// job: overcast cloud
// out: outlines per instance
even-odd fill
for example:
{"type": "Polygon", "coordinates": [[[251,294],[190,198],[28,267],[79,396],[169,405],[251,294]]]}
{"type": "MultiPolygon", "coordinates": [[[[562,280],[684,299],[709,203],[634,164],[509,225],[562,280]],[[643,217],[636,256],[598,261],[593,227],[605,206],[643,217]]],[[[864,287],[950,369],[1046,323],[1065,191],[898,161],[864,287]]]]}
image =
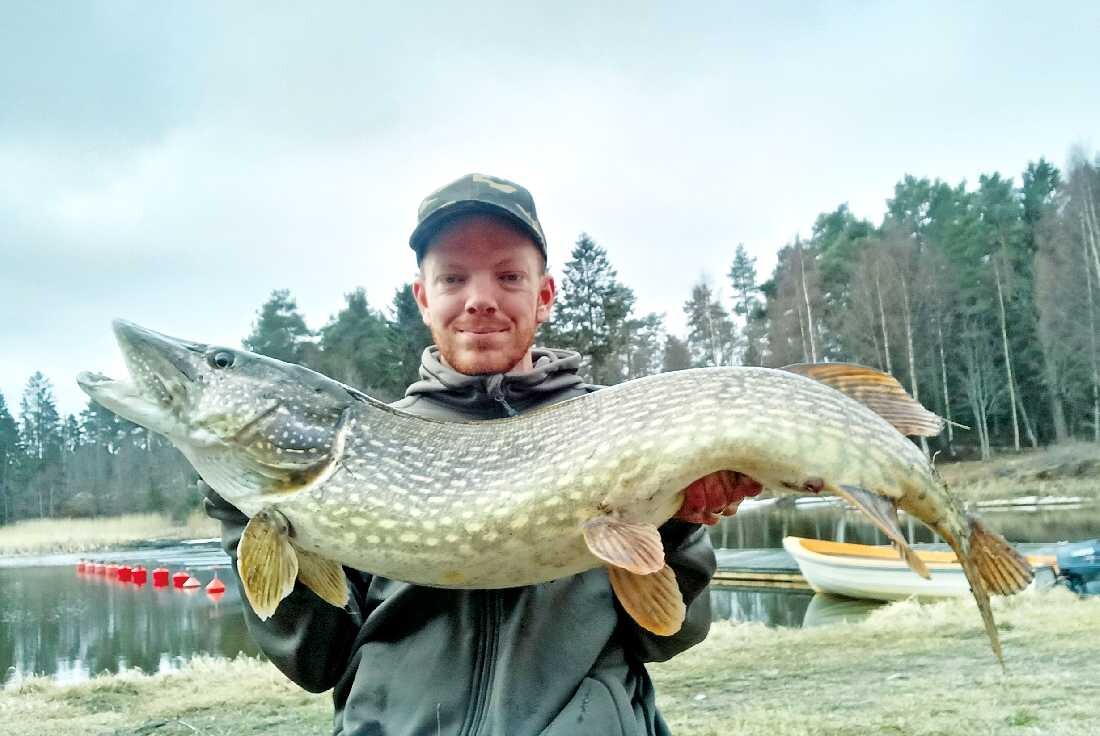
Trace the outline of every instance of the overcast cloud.
{"type": "Polygon", "coordinates": [[[14,412],[27,378],[37,369],[50,376],[63,412],[78,412],[85,403],[72,378],[80,369],[122,371],[108,322],[119,315],[172,335],[237,345],[272,288],[289,288],[315,329],[341,308],[344,293],[363,285],[373,306],[383,308],[416,268],[407,241],[421,197],[457,176],[477,170],[518,180],[534,192],[558,274],[578,233],[585,230],[603,246],[644,311],[666,312],[673,331],[682,329],[681,305],[703,273],[721,287],[737,242],[745,242],[766,278],[778,247],[809,230],[816,215],[846,201],[857,215],[879,221],[893,186],[905,173],[957,181],[995,170],[1017,178],[1029,161],[1045,156],[1060,166],[1071,144],[1096,145],[1100,106],[1100,6],[997,2],[908,6],[875,2],[747,4],[732,8],[643,5],[426,3],[398,10],[380,3],[257,4],[255,3],[5,3],[0,28],[0,389],[14,412]]]}

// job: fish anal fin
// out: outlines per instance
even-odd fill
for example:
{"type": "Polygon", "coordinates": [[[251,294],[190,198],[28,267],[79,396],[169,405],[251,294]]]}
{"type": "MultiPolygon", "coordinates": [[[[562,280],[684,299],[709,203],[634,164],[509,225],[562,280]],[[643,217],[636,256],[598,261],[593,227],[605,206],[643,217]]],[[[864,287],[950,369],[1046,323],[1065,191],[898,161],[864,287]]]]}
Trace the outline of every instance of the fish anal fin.
{"type": "Polygon", "coordinates": [[[945,423],[943,419],[927,409],[909,395],[902,385],[891,375],[862,365],[846,363],[809,363],[785,366],[782,370],[802,375],[825,384],[863,404],[887,421],[905,435],[936,436],[942,431],[945,423]]]}
{"type": "Polygon", "coordinates": [[[299,569],[298,557],[289,540],[289,525],[281,513],[271,508],[266,508],[254,515],[246,526],[238,546],[237,566],[246,596],[252,608],[261,620],[265,620],[273,614],[281,600],[292,592],[299,569]]]}
{"type": "Polygon", "coordinates": [[[897,516],[897,507],[893,499],[879,495],[858,486],[844,485],[828,489],[864,512],[881,531],[889,538],[903,559],[912,570],[923,578],[928,579],[930,575],[925,563],[910,546],[901,531],[897,516]]]}
{"type": "Polygon", "coordinates": [[[1003,536],[991,530],[979,519],[969,515],[967,520],[970,528],[970,552],[986,586],[990,592],[1001,595],[1009,595],[1019,592],[1029,585],[1034,576],[1031,566],[1025,558],[1011,546],[1003,536]]]}
{"type": "Polygon", "coordinates": [[[608,573],[613,591],[626,612],[644,629],[661,636],[669,636],[679,631],[686,615],[686,608],[673,571],[669,566],[665,565],[653,574],[639,575],[617,567],[608,567],[608,573]]]}
{"type": "Polygon", "coordinates": [[[340,564],[310,551],[295,546],[298,562],[298,579],[323,600],[337,607],[345,607],[348,602],[348,593],[347,582],[343,568],[340,564]]]}
{"type": "Polygon", "coordinates": [[[658,572],[664,565],[664,549],[658,530],[654,525],[628,522],[610,517],[600,517],[584,523],[583,532],[585,541],[592,554],[612,567],[620,568],[639,575],[645,575],[658,572]]]}

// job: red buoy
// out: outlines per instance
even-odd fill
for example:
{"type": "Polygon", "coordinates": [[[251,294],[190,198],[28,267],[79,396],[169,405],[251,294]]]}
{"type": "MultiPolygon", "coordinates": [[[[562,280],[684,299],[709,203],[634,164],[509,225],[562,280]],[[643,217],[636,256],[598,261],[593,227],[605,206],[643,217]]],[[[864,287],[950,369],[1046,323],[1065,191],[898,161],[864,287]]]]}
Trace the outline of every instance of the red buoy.
{"type": "Polygon", "coordinates": [[[127,565],[123,565],[117,568],[117,580],[121,582],[130,582],[132,577],[132,567],[127,565]]]}
{"type": "Polygon", "coordinates": [[[117,578],[117,572],[119,568],[119,565],[112,563],[105,566],[105,573],[108,578],[115,579],[117,578]]]}
{"type": "Polygon", "coordinates": [[[94,574],[101,575],[105,574],[106,565],[102,562],[97,562],[94,566],[94,574]]]}
{"type": "Polygon", "coordinates": [[[80,560],[77,564],[76,569],[77,573],[85,573],[86,564],[85,560],[80,560]]]}
{"type": "Polygon", "coordinates": [[[226,589],[224,583],[219,579],[215,573],[214,577],[210,583],[208,583],[205,589],[207,593],[213,594],[224,593],[226,589]]]}
{"type": "Polygon", "coordinates": [[[141,586],[145,585],[147,580],[147,571],[145,567],[141,566],[133,567],[131,578],[131,581],[135,584],[141,586]]]}
{"type": "Polygon", "coordinates": [[[177,589],[181,589],[186,581],[191,577],[188,572],[181,570],[173,574],[172,577],[173,587],[177,589]]]}
{"type": "Polygon", "coordinates": [[[152,575],[153,583],[154,587],[165,587],[169,585],[169,570],[165,568],[157,568],[153,570],[152,575]]]}
{"type": "Polygon", "coordinates": [[[187,590],[196,589],[201,587],[201,583],[196,577],[192,576],[188,576],[187,578],[180,587],[183,589],[189,589],[187,590]]]}

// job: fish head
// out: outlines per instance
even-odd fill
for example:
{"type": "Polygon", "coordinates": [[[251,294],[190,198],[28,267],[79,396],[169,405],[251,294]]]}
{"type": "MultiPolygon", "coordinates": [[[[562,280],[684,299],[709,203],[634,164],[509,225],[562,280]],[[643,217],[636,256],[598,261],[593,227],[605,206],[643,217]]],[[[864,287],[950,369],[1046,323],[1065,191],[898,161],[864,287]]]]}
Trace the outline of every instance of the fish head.
{"type": "Polygon", "coordinates": [[[120,416],[167,437],[220,493],[225,485],[246,486],[250,493],[294,490],[316,476],[320,469],[333,464],[350,405],[367,398],[358,392],[309,369],[244,350],[187,341],[165,335],[119,319],[113,327],[130,376],[129,381],[111,379],[100,374],[82,373],[76,379],[83,390],[96,401],[120,416]],[[216,485],[208,475],[225,479],[216,485]]]}

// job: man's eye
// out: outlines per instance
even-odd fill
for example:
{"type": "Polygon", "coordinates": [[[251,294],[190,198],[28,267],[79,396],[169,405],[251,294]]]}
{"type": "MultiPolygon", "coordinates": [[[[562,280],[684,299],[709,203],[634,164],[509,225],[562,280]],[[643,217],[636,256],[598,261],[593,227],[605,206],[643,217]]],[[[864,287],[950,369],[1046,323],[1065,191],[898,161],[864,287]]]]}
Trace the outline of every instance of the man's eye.
{"type": "Polygon", "coordinates": [[[453,275],[443,276],[443,282],[446,284],[456,284],[461,282],[461,277],[453,275]]]}
{"type": "Polygon", "coordinates": [[[501,279],[507,282],[518,282],[522,280],[522,274],[516,273],[508,273],[502,275],[501,279]]]}

